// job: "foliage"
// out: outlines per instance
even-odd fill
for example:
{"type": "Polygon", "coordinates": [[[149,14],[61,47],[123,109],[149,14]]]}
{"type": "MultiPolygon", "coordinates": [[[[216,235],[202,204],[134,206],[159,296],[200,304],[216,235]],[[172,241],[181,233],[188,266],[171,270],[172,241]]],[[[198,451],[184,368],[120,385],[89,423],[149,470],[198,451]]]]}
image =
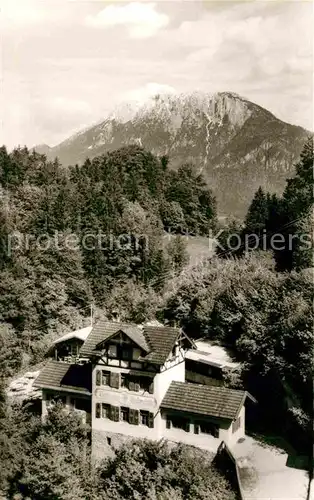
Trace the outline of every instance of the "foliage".
{"type": "Polygon", "coordinates": [[[196,175],[190,167],[183,167],[177,173],[169,169],[167,158],[158,158],[138,146],[134,145],[110,152],[91,161],[87,159],[82,166],[62,167],[58,161],[48,161],[44,155],[19,147],[8,153],[5,147],[0,148],[0,319],[11,327],[9,340],[7,335],[1,351],[7,353],[7,373],[22,366],[21,351],[34,361],[39,359],[45,344],[44,338],[56,332],[78,328],[83,325],[92,301],[100,308],[111,309],[114,296],[118,299],[120,288],[126,291],[132,287],[134,296],[129,304],[125,303],[124,316],[141,321],[152,315],[156,305],[155,294],[162,291],[171,271],[179,273],[187,260],[183,243],[177,240],[166,248],[163,239],[165,228],[179,232],[184,228],[194,233],[205,233],[215,222],[216,213],[215,200],[200,176],[196,175]],[[13,352],[17,354],[13,363],[13,352]]]}
{"type": "Polygon", "coordinates": [[[110,499],[129,499],[144,500],[149,499],[153,500],[170,498],[192,500],[203,500],[213,498],[220,500],[237,498],[226,480],[211,464],[209,457],[206,452],[180,445],[170,447],[165,441],[155,442],[144,441],[134,441],[118,449],[114,458],[109,460],[100,471],[103,487],[110,499]]]}
{"type": "MultiPolygon", "coordinates": [[[[245,259],[213,260],[193,270],[169,286],[162,314],[163,318],[173,323],[180,322],[190,336],[206,336],[211,339],[217,339],[233,348],[237,358],[243,365],[241,376],[242,382],[253,394],[259,402],[260,413],[263,419],[279,430],[282,429],[282,420],[289,426],[288,409],[292,407],[298,408],[309,416],[312,410],[311,390],[313,373],[313,312],[312,308],[313,292],[312,274],[307,272],[286,274],[276,272],[267,255],[253,254],[245,259]]],[[[240,384],[239,376],[226,380],[227,385],[240,384]]],[[[304,430],[299,427],[297,432],[300,437],[304,430]]],[[[286,431],[292,434],[291,428],[286,431]]]]}
{"type": "Polygon", "coordinates": [[[214,497],[219,500],[231,500],[237,498],[229,483],[211,463],[211,459],[206,452],[180,445],[172,446],[163,441],[157,442],[137,440],[127,443],[117,450],[114,457],[96,465],[91,460],[88,433],[74,414],[66,414],[59,404],[48,412],[47,421],[43,424],[21,408],[5,409],[5,425],[0,427],[1,456],[0,475],[3,492],[9,498],[42,500],[47,499],[56,500],[84,498],[92,500],[166,499],[170,496],[179,500],[208,500],[214,497]]]}
{"type": "Polygon", "coordinates": [[[282,198],[264,192],[260,187],[256,192],[246,216],[244,229],[238,233],[242,241],[243,247],[248,246],[248,250],[256,248],[269,249],[273,251],[278,271],[290,271],[294,269],[304,269],[313,266],[313,164],[314,160],[313,149],[313,138],[310,138],[305,145],[301,154],[299,163],[297,163],[295,177],[288,179],[282,198]],[[253,234],[251,245],[245,244],[245,238],[253,234]],[[259,242],[254,248],[256,236],[259,242]]]}

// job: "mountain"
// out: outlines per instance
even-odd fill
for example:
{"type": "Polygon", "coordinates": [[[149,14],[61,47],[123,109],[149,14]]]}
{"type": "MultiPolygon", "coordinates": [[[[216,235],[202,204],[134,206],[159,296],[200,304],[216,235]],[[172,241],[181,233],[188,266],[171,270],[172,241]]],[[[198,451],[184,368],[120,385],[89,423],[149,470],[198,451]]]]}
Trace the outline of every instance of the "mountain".
{"type": "Polygon", "coordinates": [[[50,153],[53,148],[52,148],[45,144],[39,144],[41,145],[37,145],[32,148],[32,151],[35,151],[40,154],[44,154],[48,156],[50,156],[50,153]]]}
{"type": "Polygon", "coordinates": [[[157,155],[169,155],[170,165],[174,168],[185,162],[192,162],[197,170],[201,171],[217,198],[219,214],[224,215],[243,216],[254,193],[259,186],[272,192],[281,192],[287,179],[294,171],[294,165],[310,132],[300,127],[291,125],[280,120],[267,110],[233,93],[223,92],[214,94],[199,93],[156,96],[148,103],[138,107],[126,106],[120,108],[101,123],[79,133],[49,150],[49,157],[58,156],[62,164],[74,164],[128,144],[137,143],[157,155]]]}

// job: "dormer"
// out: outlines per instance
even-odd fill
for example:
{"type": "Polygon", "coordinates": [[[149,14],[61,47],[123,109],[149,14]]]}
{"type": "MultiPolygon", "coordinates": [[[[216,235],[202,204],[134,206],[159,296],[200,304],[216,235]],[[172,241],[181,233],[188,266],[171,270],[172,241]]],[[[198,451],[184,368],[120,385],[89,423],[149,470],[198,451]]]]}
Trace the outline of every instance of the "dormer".
{"type": "Polygon", "coordinates": [[[80,357],[80,351],[85,341],[92,330],[92,326],[88,326],[79,330],[73,331],[66,334],[56,340],[50,348],[48,352],[48,357],[51,357],[58,361],[63,361],[71,363],[78,361],[80,357]]]}

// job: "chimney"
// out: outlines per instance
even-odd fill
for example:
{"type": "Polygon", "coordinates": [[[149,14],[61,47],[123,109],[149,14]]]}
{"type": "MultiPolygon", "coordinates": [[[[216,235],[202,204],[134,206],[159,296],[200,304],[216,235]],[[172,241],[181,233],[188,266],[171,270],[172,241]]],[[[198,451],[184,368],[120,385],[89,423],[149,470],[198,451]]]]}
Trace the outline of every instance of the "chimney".
{"type": "Polygon", "coordinates": [[[120,322],[120,315],[118,311],[117,310],[113,310],[111,316],[113,322],[120,322]]]}

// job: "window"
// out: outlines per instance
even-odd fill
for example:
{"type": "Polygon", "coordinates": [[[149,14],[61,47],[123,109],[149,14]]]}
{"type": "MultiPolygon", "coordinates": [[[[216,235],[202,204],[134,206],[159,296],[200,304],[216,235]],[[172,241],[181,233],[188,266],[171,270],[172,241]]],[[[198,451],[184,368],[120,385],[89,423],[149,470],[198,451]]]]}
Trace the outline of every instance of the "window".
{"type": "Polygon", "coordinates": [[[200,422],[196,422],[194,426],[194,433],[197,434],[201,433],[211,435],[214,437],[218,438],[219,436],[219,426],[211,422],[201,421],[200,422]]]}
{"type": "Polygon", "coordinates": [[[139,380],[140,389],[145,390],[143,391],[149,392],[151,383],[151,379],[145,377],[141,377],[139,380]]]}
{"type": "Polygon", "coordinates": [[[140,423],[143,425],[148,426],[149,422],[149,413],[150,412],[141,410],[140,413],[140,423]]]}
{"type": "Polygon", "coordinates": [[[126,374],[121,374],[121,387],[127,388],[131,391],[144,391],[146,392],[153,393],[153,382],[151,378],[145,377],[138,377],[126,374]]]}
{"type": "Polygon", "coordinates": [[[121,356],[122,360],[131,360],[132,358],[132,348],[128,346],[123,346],[121,350],[121,356]]]}
{"type": "Polygon", "coordinates": [[[128,422],[129,420],[129,408],[125,407],[121,407],[120,416],[121,421],[123,421],[128,422]]]}
{"type": "Polygon", "coordinates": [[[108,404],[102,403],[102,418],[110,418],[110,405],[108,404]]]}
{"type": "Polygon", "coordinates": [[[127,375],[123,374],[121,374],[121,387],[128,388],[128,379],[127,375]]]}
{"type": "Polygon", "coordinates": [[[72,344],[71,348],[71,352],[72,356],[78,356],[79,352],[79,346],[76,342],[75,344],[72,344]]]}
{"type": "Polygon", "coordinates": [[[66,404],[66,396],[63,396],[59,394],[53,393],[48,393],[46,397],[46,400],[53,404],[59,403],[66,404]]]}
{"type": "Polygon", "coordinates": [[[184,430],[187,432],[189,432],[190,428],[189,430],[190,425],[188,420],[183,418],[173,418],[171,419],[172,425],[172,427],[184,430]]]}
{"type": "Polygon", "coordinates": [[[102,385],[110,385],[110,372],[108,371],[102,371],[102,385]]]}
{"type": "Polygon", "coordinates": [[[205,422],[200,424],[200,429],[201,433],[209,434],[215,437],[218,437],[219,433],[219,427],[214,424],[205,422]]]}
{"type": "Polygon", "coordinates": [[[90,413],[91,409],[91,404],[90,400],[86,399],[76,398],[75,403],[75,408],[78,410],[82,410],[88,413],[90,413]]]}
{"type": "Polygon", "coordinates": [[[96,372],[96,384],[97,386],[104,385],[110,385],[110,371],[98,370],[96,372]]]}
{"type": "Polygon", "coordinates": [[[107,443],[110,447],[111,445],[111,437],[107,437],[107,443]]]}
{"type": "Polygon", "coordinates": [[[111,344],[110,346],[109,344],[108,351],[108,356],[114,358],[118,357],[117,356],[117,346],[113,344],[111,344]]]}
{"type": "Polygon", "coordinates": [[[233,420],[232,427],[232,432],[235,433],[240,427],[241,423],[241,419],[239,416],[234,422],[233,420]]]}

